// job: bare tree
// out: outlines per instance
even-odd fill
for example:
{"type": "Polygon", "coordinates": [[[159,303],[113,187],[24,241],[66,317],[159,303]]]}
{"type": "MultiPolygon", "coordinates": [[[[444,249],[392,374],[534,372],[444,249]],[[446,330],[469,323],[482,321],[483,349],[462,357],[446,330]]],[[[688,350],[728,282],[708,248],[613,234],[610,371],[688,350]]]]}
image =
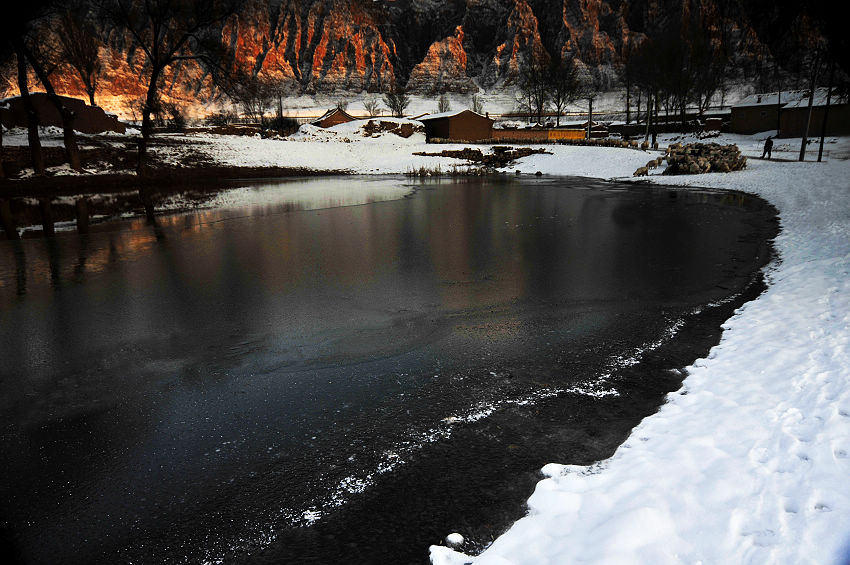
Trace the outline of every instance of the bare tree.
{"type": "Polygon", "coordinates": [[[273,82],[263,77],[253,75],[249,73],[244,73],[233,81],[230,91],[230,98],[240,106],[246,117],[266,128],[266,114],[278,97],[278,92],[273,82]]]}
{"type": "Polygon", "coordinates": [[[543,115],[546,110],[549,103],[549,91],[547,82],[546,69],[542,62],[534,57],[521,71],[518,79],[519,91],[518,103],[523,110],[527,111],[530,115],[535,116],[538,124],[542,124],[543,120],[543,115]]]}
{"type": "Polygon", "coordinates": [[[393,87],[383,96],[383,101],[390,110],[393,116],[399,118],[403,117],[406,109],[410,102],[409,96],[405,93],[403,89],[397,87],[393,87]]]}
{"type": "Polygon", "coordinates": [[[822,56],[821,49],[815,48],[813,56],[813,61],[811,64],[810,79],[806,124],[802,137],[798,161],[804,161],[806,148],[808,141],[808,134],[811,122],[812,110],[818,74],[820,69],[822,56]]]}
{"type": "Polygon", "coordinates": [[[471,96],[470,101],[470,106],[473,112],[480,114],[484,114],[484,104],[483,97],[476,93],[471,96]]]}
{"type": "Polygon", "coordinates": [[[599,94],[600,86],[600,79],[585,65],[578,63],[576,65],[576,80],[578,85],[578,89],[576,95],[576,99],[583,99],[587,101],[588,105],[587,123],[585,137],[590,140],[593,118],[593,103],[599,94]]]}
{"type": "MultiPolygon", "coordinates": [[[[14,71],[12,63],[14,58],[14,54],[10,45],[0,42],[0,78],[0,98],[5,98],[11,90],[12,84],[8,77],[13,77],[14,71]]],[[[0,179],[5,178],[5,171],[3,167],[3,155],[4,151],[3,136],[3,127],[0,123],[0,179]]],[[[0,103],[0,108],[4,105],[0,103]]]]}
{"type": "Polygon", "coordinates": [[[556,126],[560,126],[560,118],[566,109],[568,105],[576,101],[582,93],[582,86],[574,62],[570,60],[561,59],[557,62],[553,61],[548,68],[547,83],[551,104],[556,113],[556,126]]]}
{"type": "Polygon", "coordinates": [[[148,81],[145,105],[142,111],[142,127],[139,145],[137,173],[144,174],[147,164],[147,145],[152,132],[151,114],[159,92],[165,70],[178,61],[195,60],[206,64],[208,68],[219,68],[217,59],[221,54],[221,37],[216,28],[227,18],[234,13],[240,0],[103,0],[103,7],[112,21],[125,31],[145,56],[148,81]]]}
{"type": "Polygon", "coordinates": [[[44,27],[50,24],[52,19],[48,16],[38,21],[42,28],[38,30],[32,30],[20,47],[31,67],[42,84],[48,97],[60,116],[63,132],[63,142],[66,154],[66,158],[71,168],[76,171],[82,171],[81,159],[76,139],[74,127],[76,115],[57,94],[50,78],[51,74],[60,66],[58,55],[59,51],[52,41],[53,37],[44,27]]]}
{"type": "Polygon", "coordinates": [[[75,72],[80,79],[89,98],[89,104],[95,105],[95,94],[102,71],[102,66],[99,54],[102,43],[100,35],[95,25],[90,3],[84,0],[77,0],[65,5],[59,15],[57,34],[59,43],[61,60],[75,72]]]}
{"type": "Polygon", "coordinates": [[[26,39],[32,28],[34,22],[44,17],[50,10],[52,2],[48,0],[32,0],[16,5],[14,9],[6,11],[0,19],[0,41],[3,45],[3,50],[15,54],[18,90],[27,115],[28,146],[30,150],[31,164],[36,175],[45,175],[45,166],[38,131],[38,116],[29,95],[27,61],[26,54],[27,50],[26,39]]]}
{"type": "Polygon", "coordinates": [[[374,96],[370,95],[364,98],[363,105],[369,116],[369,117],[373,117],[379,115],[379,100],[374,96]]]}
{"type": "MultiPolygon", "coordinates": [[[[623,63],[621,76],[625,90],[625,98],[626,124],[628,125],[631,120],[631,111],[632,91],[636,82],[636,70],[632,60],[635,49],[635,45],[629,40],[623,47],[622,59],[623,63]]],[[[639,118],[640,110],[640,96],[638,93],[637,112],[636,122],[639,118]]]]}
{"type": "Polygon", "coordinates": [[[440,95],[438,101],[437,112],[442,113],[447,112],[451,110],[451,105],[449,97],[447,94],[444,93],[440,95]]]}
{"type": "Polygon", "coordinates": [[[835,75],[835,68],[836,64],[834,59],[831,59],[829,63],[829,76],[827,86],[827,97],[822,119],[818,156],[817,162],[822,162],[824,143],[828,125],[828,120],[835,75]]]}
{"type": "Polygon", "coordinates": [[[641,98],[645,99],[646,115],[646,126],[644,140],[648,141],[651,133],[654,145],[658,132],[658,116],[662,98],[667,102],[671,101],[673,96],[669,89],[670,74],[666,66],[670,64],[668,49],[666,43],[650,37],[634,48],[630,57],[629,62],[635,86],[638,90],[640,103],[641,98]]]}
{"type": "Polygon", "coordinates": [[[694,19],[683,33],[686,38],[688,47],[686,61],[688,76],[691,83],[692,99],[697,105],[698,112],[701,116],[709,108],[712,98],[721,90],[726,65],[720,48],[713,42],[706,29],[705,22],[700,19],[694,19]]]}
{"type": "Polygon", "coordinates": [[[38,117],[35,109],[29,94],[27,79],[27,66],[22,37],[14,40],[17,62],[17,71],[19,92],[27,115],[28,144],[30,151],[31,162],[35,175],[44,175],[46,170],[41,147],[38,131],[38,117]]]}

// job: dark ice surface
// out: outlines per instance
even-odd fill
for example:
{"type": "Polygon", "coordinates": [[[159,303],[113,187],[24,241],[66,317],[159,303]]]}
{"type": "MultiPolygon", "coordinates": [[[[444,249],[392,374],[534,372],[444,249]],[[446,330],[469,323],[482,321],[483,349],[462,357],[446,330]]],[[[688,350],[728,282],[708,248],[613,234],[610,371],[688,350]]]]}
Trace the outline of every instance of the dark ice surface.
{"type": "Polygon", "coordinates": [[[586,464],[609,456],[641,419],[659,408],[665,393],[679,388],[685,367],[718,341],[721,323],[761,290],[760,268],[770,259],[770,240],[776,233],[775,211],[760,199],[737,193],[627,186],[577,178],[463,180],[422,183],[399,179],[335,178],[242,183],[256,195],[253,204],[160,216],[154,226],[137,219],[96,224],[90,234],[0,242],[0,557],[23,563],[428,563],[428,546],[457,531],[467,537],[466,551],[478,551],[521,515],[542,466],[550,462],[586,464]]]}

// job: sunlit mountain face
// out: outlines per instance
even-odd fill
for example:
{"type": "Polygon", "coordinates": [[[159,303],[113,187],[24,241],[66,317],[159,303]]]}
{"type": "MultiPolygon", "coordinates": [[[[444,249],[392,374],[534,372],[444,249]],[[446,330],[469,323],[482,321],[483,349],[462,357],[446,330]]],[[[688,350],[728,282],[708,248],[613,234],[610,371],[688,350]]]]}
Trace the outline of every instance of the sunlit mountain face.
{"type": "MultiPolygon", "coordinates": [[[[730,75],[752,81],[779,65],[790,73],[801,66],[802,46],[820,36],[822,26],[808,7],[736,0],[427,0],[246,0],[236,15],[221,23],[220,36],[227,49],[227,64],[252,75],[273,79],[292,93],[385,91],[394,86],[416,93],[493,91],[511,88],[531,61],[569,60],[594,77],[600,89],[619,88],[630,52],[646,38],[681,37],[684,42],[698,33],[725,57],[730,75]]],[[[107,45],[100,50],[106,70],[99,86],[100,98],[115,111],[118,101],[142,97],[145,90],[146,57],[121,32],[106,28],[107,45]]],[[[193,61],[184,61],[167,69],[165,96],[179,100],[205,101],[220,94],[207,69],[193,61]]],[[[60,70],[54,79],[58,90],[75,96],[83,93],[82,85],[69,70],[60,70]]]]}

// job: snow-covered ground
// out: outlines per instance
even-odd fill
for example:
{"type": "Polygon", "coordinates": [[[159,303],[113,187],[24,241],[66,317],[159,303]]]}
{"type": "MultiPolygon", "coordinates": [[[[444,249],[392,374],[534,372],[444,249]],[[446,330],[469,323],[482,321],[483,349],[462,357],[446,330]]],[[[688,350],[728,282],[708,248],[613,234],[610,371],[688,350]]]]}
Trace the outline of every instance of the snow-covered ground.
{"type": "MultiPolygon", "coordinates": [[[[550,463],[529,502],[529,513],[478,557],[465,556],[461,548],[431,547],[434,565],[479,565],[591,563],[797,563],[850,563],[850,138],[828,139],[826,163],[796,162],[799,140],[777,140],[772,161],[758,160],[766,133],[752,136],[726,135],[704,141],[736,143],[750,159],[746,169],[735,173],[664,177],[655,169],[645,182],[740,190],[759,195],[778,207],[783,229],[776,242],[778,256],[766,273],[769,289],[728,321],[720,344],[690,368],[682,389],[669,395],[660,412],[644,420],[611,458],[586,468],[550,463]]],[[[293,138],[279,139],[202,135],[174,136],[187,144],[155,149],[177,163],[184,151],[200,151],[223,165],[317,168],[368,174],[403,173],[422,167],[446,171],[464,162],[448,158],[411,155],[417,151],[436,152],[464,145],[426,145],[422,132],[406,138],[387,132],[364,138],[361,121],[324,130],[307,126],[293,138]]],[[[551,154],[528,156],[509,169],[528,173],[632,179],[632,172],[659,153],[627,149],[546,145],[551,154]]],[[[659,143],[694,140],[667,134],[659,143]]],[[[813,144],[806,159],[813,159],[818,148],[813,144]]]]}
{"type": "MultiPolygon", "coordinates": [[[[727,322],[721,343],[692,366],[681,390],[670,394],[660,412],[644,420],[611,458],[589,467],[549,464],[528,503],[529,513],[479,556],[472,558],[440,545],[430,548],[434,565],[478,565],[596,563],[776,563],[847,564],[850,560],[850,164],[846,137],[829,144],[830,158],[826,164],[754,160],[764,136],[731,136],[751,157],[746,170],[737,173],[650,178],[651,182],[741,190],[762,196],[779,208],[783,230],[775,242],[779,256],[767,272],[768,290],[758,299],[745,305],[727,322]]],[[[545,172],[571,174],[578,168],[565,161],[545,172]]]]}

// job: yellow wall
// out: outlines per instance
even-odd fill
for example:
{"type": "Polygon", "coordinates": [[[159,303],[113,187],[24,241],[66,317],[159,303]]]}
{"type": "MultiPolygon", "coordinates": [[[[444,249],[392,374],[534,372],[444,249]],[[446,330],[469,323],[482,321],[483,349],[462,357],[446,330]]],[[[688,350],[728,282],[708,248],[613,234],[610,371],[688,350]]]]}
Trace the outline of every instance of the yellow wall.
{"type": "Polygon", "coordinates": [[[548,132],[548,140],[573,139],[583,139],[585,136],[585,130],[567,129],[550,129],[548,132]]]}

